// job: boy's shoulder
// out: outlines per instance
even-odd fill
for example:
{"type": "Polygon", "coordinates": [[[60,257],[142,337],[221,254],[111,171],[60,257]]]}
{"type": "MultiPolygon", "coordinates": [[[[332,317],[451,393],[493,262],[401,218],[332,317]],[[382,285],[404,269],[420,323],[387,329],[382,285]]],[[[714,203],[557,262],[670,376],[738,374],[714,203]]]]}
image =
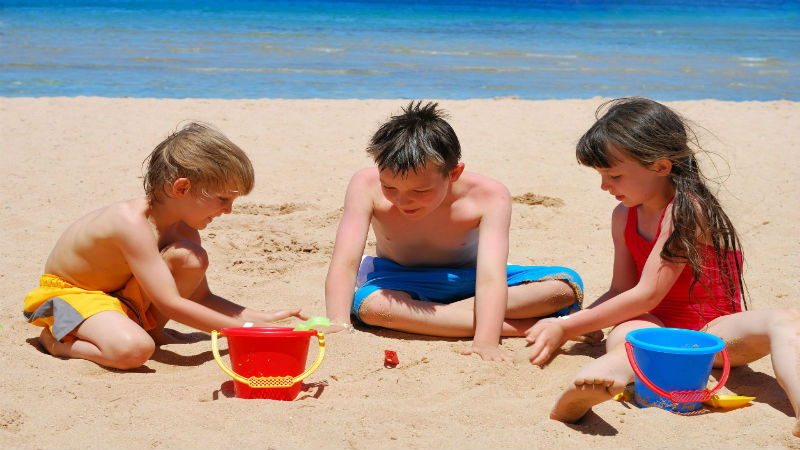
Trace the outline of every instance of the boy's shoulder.
{"type": "Polygon", "coordinates": [[[148,201],[144,198],[113,202],[89,213],[80,219],[73,225],[79,228],[79,233],[89,234],[99,237],[117,238],[137,233],[149,228],[146,214],[148,201]]]}
{"type": "Polygon", "coordinates": [[[351,178],[351,182],[372,183],[379,183],[380,173],[378,167],[365,167],[355,172],[351,178]]]}
{"type": "Polygon", "coordinates": [[[124,200],[115,202],[103,207],[98,210],[114,224],[129,224],[140,223],[146,220],[147,201],[146,198],[135,198],[137,199],[124,200]]]}
{"type": "Polygon", "coordinates": [[[465,171],[462,174],[457,183],[461,189],[456,190],[462,195],[480,201],[490,201],[507,200],[510,204],[510,192],[506,185],[498,180],[492,178],[478,173],[465,171]]]}

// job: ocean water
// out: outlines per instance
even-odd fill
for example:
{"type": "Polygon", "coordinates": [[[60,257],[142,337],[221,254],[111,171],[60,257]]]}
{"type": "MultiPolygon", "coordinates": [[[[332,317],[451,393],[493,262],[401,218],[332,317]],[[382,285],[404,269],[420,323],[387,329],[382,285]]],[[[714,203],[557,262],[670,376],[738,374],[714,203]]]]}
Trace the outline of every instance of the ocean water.
{"type": "Polygon", "coordinates": [[[662,100],[698,99],[747,100],[800,99],[800,1],[690,0],[656,1],[451,1],[447,0],[407,1],[308,0],[286,1],[123,0],[25,1],[0,0],[0,96],[78,96],[194,98],[483,98],[511,96],[527,99],[610,97],[640,94],[662,100]]]}

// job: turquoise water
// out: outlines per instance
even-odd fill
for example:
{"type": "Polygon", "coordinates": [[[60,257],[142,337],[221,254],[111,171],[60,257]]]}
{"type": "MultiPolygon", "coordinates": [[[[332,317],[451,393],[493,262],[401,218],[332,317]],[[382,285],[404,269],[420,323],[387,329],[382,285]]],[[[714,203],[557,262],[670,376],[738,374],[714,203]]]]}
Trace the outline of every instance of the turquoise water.
{"type": "Polygon", "coordinates": [[[727,100],[800,99],[800,1],[684,1],[665,2],[543,1],[244,1],[213,2],[198,0],[132,1],[0,1],[0,96],[61,96],[247,98],[477,98],[508,96],[531,99],[642,95],[664,100],[713,98],[727,100]]]}

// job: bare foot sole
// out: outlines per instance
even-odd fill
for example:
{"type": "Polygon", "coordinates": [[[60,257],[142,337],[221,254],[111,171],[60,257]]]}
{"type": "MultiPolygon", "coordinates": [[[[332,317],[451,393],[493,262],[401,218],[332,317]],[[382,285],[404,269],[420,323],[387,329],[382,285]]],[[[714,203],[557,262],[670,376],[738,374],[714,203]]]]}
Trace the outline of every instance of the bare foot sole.
{"type": "Polygon", "coordinates": [[[595,384],[586,384],[576,385],[563,392],[556,402],[550,414],[551,419],[567,423],[574,423],[580,420],[591,410],[592,406],[612,398],[615,394],[610,391],[609,383],[599,383],[595,384]]]}

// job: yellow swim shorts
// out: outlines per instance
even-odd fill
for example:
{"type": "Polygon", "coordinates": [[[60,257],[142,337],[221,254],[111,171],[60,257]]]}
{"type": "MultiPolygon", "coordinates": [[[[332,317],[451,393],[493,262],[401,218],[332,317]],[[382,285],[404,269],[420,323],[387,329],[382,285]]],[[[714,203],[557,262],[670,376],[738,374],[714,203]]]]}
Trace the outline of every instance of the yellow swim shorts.
{"type": "Polygon", "coordinates": [[[61,341],[70,334],[86,319],[97,313],[105,311],[119,311],[147,330],[155,328],[157,323],[149,307],[145,302],[139,286],[135,279],[131,278],[122,289],[111,293],[80,288],[57,276],[45,273],[40,279],[40,287],[28,293],[24,301],[24,316],[29,323],[43,327],[49,327],[55,338],[61,341]]]}

